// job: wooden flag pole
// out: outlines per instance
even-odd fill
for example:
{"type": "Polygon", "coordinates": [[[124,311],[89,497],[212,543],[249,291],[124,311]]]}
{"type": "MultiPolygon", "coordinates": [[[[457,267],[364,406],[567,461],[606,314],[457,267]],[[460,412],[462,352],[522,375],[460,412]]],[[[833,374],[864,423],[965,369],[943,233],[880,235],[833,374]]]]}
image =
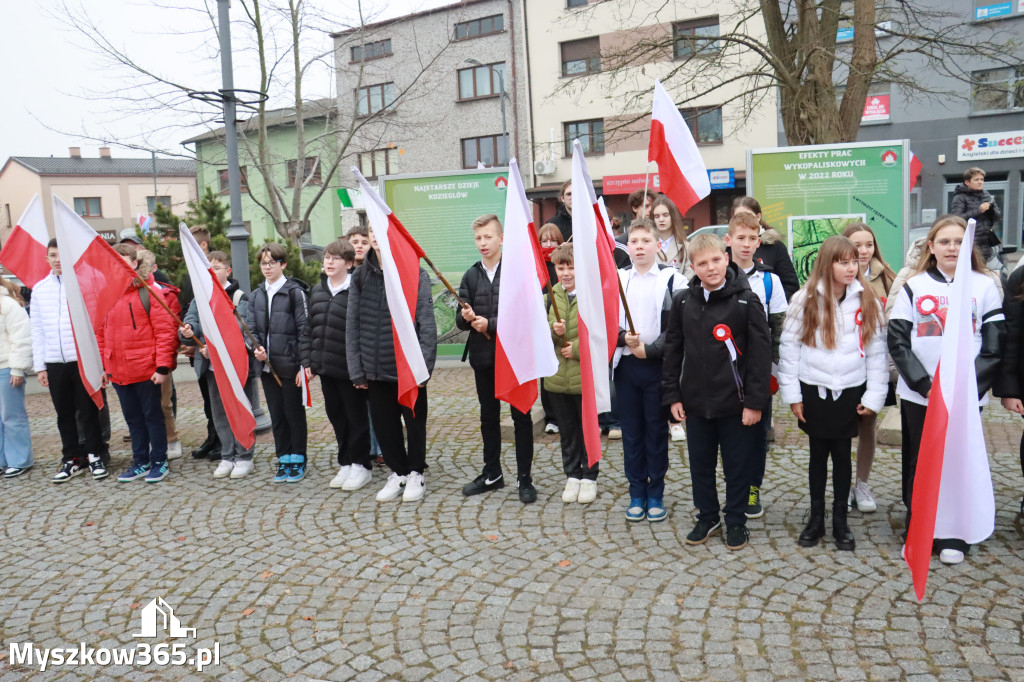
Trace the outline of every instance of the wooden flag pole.
{"type": "MultiPolygon", "coordinates": [[[[136,272],[134,272],[134,277],[149,293],[151,301],[154,300],[171,316],[179,328],[185,325],[183,322],[167,305],[164,301],[162,296],[157,292],[136,272]]],[[[195,340],[200,349],[205,349],[206,345],[197,338],[195,340]]]]}
{"type": "MultiPolygon", "coordinates": [[[[435,274],[448,290],[454,297],[459,305],[462,306],[469,307],[461,298],[455,289],[451,285],[440,271],[425,254],[422,257],[424,261],[428,264],[435,274]]],[[[482,332],[486,339],[492,338],[488,332],[482,332]]]]}
{"type": "MultiPolygon", "coordinates": [[[[260,346],[250,329],[238,312],[237,308],[233,308],[233,312],[237,320],[248,337],[254,348],[260,346]]],[[[271,374],[280,387],[282,384],[281,379],[273,367],[269,359],[269,353],[265,363],[271,374]]]]}
{"type": "Polygon", "coordinates": [[[648,161],[646,166],[645,181],[644,193],[642,199],[641,208],[642,206],[641,215],[641,219],[646,218],[646,202],[649,182],[650,166],[650,161],[648,161]]]}
{"type": "Polygon", "coordinates": [[[633,323],[623,287],[621,279],[616,272],[616,277],[621,301],[623,305],[625,315],[630,335],[636,335],[633,323]]]}
{"type": "MultiPolygon", "coordinates": [[[[553,311],[557,320],[561,320],[562,319],[553,295],[552,287],[549,281],[546,285],[548,291],[549,297],[553,311]]],[[[560,346],[564,347],[567,343],[563,335],[559,335],[560,346]]]]}

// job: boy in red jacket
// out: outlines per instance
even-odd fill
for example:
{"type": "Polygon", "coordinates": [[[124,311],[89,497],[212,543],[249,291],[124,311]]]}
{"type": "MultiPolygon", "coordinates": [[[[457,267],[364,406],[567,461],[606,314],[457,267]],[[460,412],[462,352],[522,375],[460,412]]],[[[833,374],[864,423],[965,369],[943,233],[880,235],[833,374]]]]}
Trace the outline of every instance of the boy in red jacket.
{"type": "MultiPolygon", "coordinates": [[[[157,301],[152,300],[149,292],[134,279],[108,314],[97,337],[105,370],[117,393],[132,440],[133,464],[117,479],[122,483],[145,477],[146,481],[154,483],[162,480],[168,472],[167,453],[167,434],[161,404],[161,384],[168,379],[178,347],[177,328],[172,318],[157,301]]],[[[132,246],[118,245],[114,248],[134,270],[138,264],[136,253],[132,246]]]]}

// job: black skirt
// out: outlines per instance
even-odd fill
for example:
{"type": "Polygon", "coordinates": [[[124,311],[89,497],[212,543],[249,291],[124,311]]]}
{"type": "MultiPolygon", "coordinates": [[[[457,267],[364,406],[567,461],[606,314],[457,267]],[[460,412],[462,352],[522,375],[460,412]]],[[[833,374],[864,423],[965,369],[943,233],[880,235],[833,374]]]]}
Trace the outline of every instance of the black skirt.
{"type": "Polygon", "coordinates": [[[820,398],[818,387],[800,381],[805,422],[799,422],[799,428],[813,438],[855,438],[858,434],[858,419],[857,408],[866,389],[866,384],[843,390],[837,399],[833,399],[833,392],[826,390],[824,399],[820,398]]]}

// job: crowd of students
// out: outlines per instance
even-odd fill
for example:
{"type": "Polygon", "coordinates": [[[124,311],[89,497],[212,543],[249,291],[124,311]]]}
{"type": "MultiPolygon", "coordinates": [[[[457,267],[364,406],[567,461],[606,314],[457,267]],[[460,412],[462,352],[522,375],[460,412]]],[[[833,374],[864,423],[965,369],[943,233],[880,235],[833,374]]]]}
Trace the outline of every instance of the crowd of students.
{"type": "MultiPolygon", "coordinates": [[[[797,544],[812,548],[825,536],[828,465],[832,460],[832,536],[838,550],[854,550],[856,541],[848,523],[849,509],[871,512],[878,508],[868,484],[873,459],[877,414],[899,398],[902,426],[902,497],[909,513],[924,419],[944,328],[940,308],[953,277],[966,226],[962,218],[947,214],[935,220],[917,258],[898,275],[885,263],[870,226],[859,222],[822,243],[808,280],[801,288],[786,249],[752,197],[737,198],[726,238],[700,234],[687,241],[680,213],[669,198],[645,190],[629,197],[634,215],[617,239],[618,272],[631,323],[623,315],[611,370],[616,399],[606,421],[609,438],[621,437],[628,494],[625,516],[630,522],[662,522],[668,517],[665,482],[671,440],[686,439],[696,519],[685,541],[698,546],[722,529],[727,548],[738,550],[748,543],[747,519],[761,517],[773,395],[789,406],[808,439],[809,512],[797,544]],[[725,478],[724,503],[715,489],[719,457],[725,478]],[[855,470],[851,462],[854,437],[858,438],[855,470]]],[[[228,255],[208,252],[213,271],[252,334],[250,380],[261,380],[273,430],[277,483],[297,483],[307,472],[307,433],[303,386],[318,376],[337,443],[338,472],[328,485],[351,493],[371,483],[375,455],[380,454],[391,472],[375,499],[417,501],[426,493],[428,393],[424,383],[411,410],[398,400],[398,368],[379,249],[369,229],[359,226],[325,248],[322,281],[313,288],[285,276],[286,250],[271,242],[257,252],[264,282],[248,297],[232,278],[228,255]]],[[[18,477],[33,465],[24,400],[24,373],[33,367],[54,401],[63,459],[52,481],[60,485],[87,471],[96,480],[109,475],[109,419],[88,396],[78,374],[58,248],[52,240],[46,253],[52,274],[34,286],[30,320],[16,289],[4,280],[0,293],[0,461],[6,478],[18,477]]],[[[100,327],[100,351],[130,432],[133,461],[117,480],[158,482],[168,474],[174,430],[170,378],[181,344],[193,348],[204,337],[188,281],[182,291],[157,283],[134,244],[120,244],[116,250],[175,312],[186,311],[180,328],[164,305],[152,305],[150,290],[133,281],[100,327]]],[[[582,390],[570,208],[571,184],[566,183],[557,217],[537,232],[552,278],[547,307],[558,372],[543,380],[541,394],[548,432],[559,434],[565,480],[562,502],[588,504],[597,498],[599,466],[588,462],[583,439],[582,390]]],[[[480,405],[481,473],[461,489],[466,497],[504,488],[495,364],[503,228],[497,215],[484,215],[469,227],[481,258],[462,278],[456,325],[468,333],[468,354],[480,405]]],[[[1003,295],[975,248],[971,285],[979,407],[992,388],[1006,409],[1024,415],[1024,269],[1012,275],[1003,295]]],[[[239,479],[253,472],[253,448],[242,447],[231,431],[204,346],[193,358],[209,420],[208,439],[192,457],[218,459],[213,477],[239,479]]],[[[522,504],[538,499],[532,476],[534,445],[532,415],[513,409],[516,482],[522,504]]],[[[420,269],[414,324],[426,365],[432,370],[436,355],[436,330],[428,275],[420,269]]],[[[970,548],[961,538],[936,540],[942,562],[959,563],[970,548]]],[[[200,228],[193,235],[206,252],[210,235],[200,228]]]]}

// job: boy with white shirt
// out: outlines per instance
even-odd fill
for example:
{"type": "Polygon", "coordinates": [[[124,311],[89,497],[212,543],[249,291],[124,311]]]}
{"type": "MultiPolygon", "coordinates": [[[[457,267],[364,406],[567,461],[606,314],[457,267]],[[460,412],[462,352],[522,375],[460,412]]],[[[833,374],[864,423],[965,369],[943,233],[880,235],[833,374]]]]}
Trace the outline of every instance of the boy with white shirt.
{"type": "Polygon", "coordinates": [[[650,219],[636,219],[629,227],[627,244],[632,262],[631,268],[618,270],[633,324],[633,332],[629,332],[623,310],[620,316],[619,348],[614,378],[618,399],[618,415],[621,422],[625,473],[629,482],[630,500],[626,513],[627,520],[661,522],[668,516],[663,502],[665,476],[668,466],[668,410],[662,404],[661,376],[662,370],[662,348],[673,292],[687,287],[673,266],[656,264],[660,245],[654,224],[650,219]]]}
{"type": "MultiPolygon", "coordinates": [[[[726,244],[730,247],[732,260],[747,278],[750,288],[759,298],[767,316],[771,332],[772,346],[773,376],[777,371],[782,328],[788,304],[780,278],[768,267],[754,261],[754,255],[760,244],[760,223],[756,216],[750,213],[737,213],[730,221],[726,244]]],[[[749,476],[751,483],[746,513],[747,518],[760,518],[764,513],[760,495],[765,468],[771,424],[771,399],[762,422],[764,432],[764,441],[761,448],[762,457],[751,457],[749,476]]]]}

